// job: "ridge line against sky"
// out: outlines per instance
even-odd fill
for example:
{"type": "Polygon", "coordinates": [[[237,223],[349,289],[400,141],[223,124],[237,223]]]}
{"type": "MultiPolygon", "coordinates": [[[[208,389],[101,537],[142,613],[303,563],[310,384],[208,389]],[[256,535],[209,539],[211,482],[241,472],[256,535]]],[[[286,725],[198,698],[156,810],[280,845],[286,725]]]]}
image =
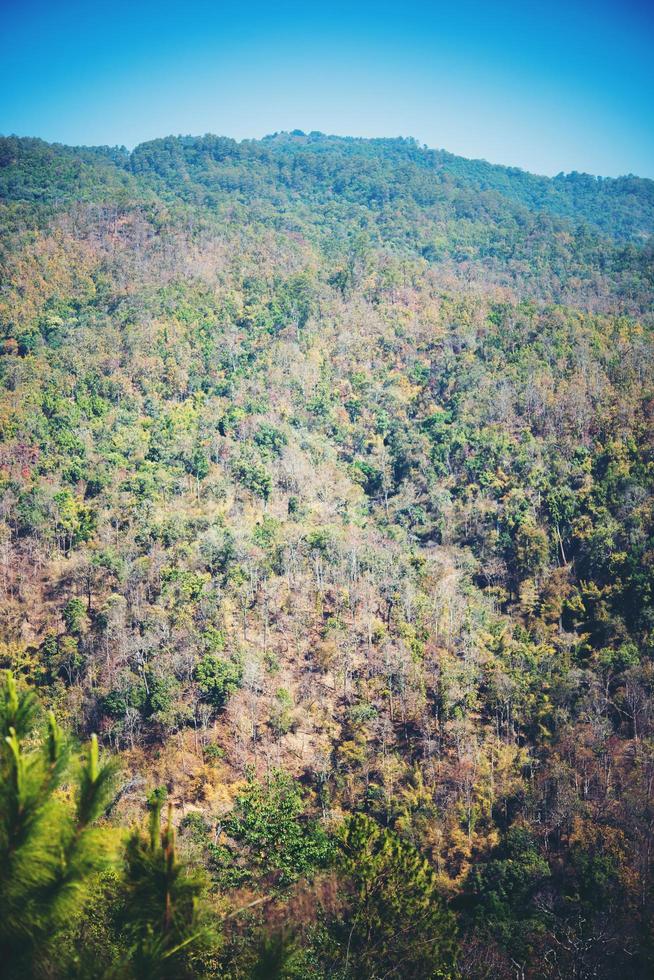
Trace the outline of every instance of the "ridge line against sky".
{"type": "Polygon", "coordinates": [[[226,133],[166,133],[130,146],[123,144],[69,144],[54,140],[46,140],[33,134],[0,133],[0,138],[36,139],[41,140],[50,146],[58,146],[70,151],[99,150],[125,150],[130,156],[138,147],[149,143],[171,139],[180,140],[201,140],[207,138],[232,140],[238,145],[245,143],[261,143],[272,141],[275,137],[300,135],[306,137],[318,135],[328,140],[348,140],[368,142],[403,140],[414,140],[419,149],[427,152],[442,153],[469,163],[478,163],[503,170],[518,171],[533,177],[548,180],[552,180],[561,175],[565,176],[574,173],[600,180],[613,180],[629,177],[654,183],[654,178],[631,173],[620,174],[616,177],[606,177],[586,171],[562,171],[551,175],[535,172],[511,163],[490,161],[482,157],[465,157],[460,154],[453,153],[446,147],[429,146],[411,135],[399,134],[395,136],[369,136],[365,137],[349,134],[324,133],[318,130],[301,131],[296,128],[292,130],[283,130],[258,136],[233,137],[226,133]]]}
{"type": "Polygon", "coordinates": [[[370,3],[303,4],[290,0],[275,4],[190,0],[185,4],[151,0],[84,3],[79,0],[1,0],[3,55],[0,65],[0,131],[71,145],[136,145],[166,133],[223,133],[240,140],[296,128],[367,138],[412,133],[423,143],[462,156],[550,176],[570,170],[614,177],[627,173],[654,178],[654,6],[635,0],[591,0],[484,3],[479,0],[459,0],[456,6],[442,2],[370,3]]]}

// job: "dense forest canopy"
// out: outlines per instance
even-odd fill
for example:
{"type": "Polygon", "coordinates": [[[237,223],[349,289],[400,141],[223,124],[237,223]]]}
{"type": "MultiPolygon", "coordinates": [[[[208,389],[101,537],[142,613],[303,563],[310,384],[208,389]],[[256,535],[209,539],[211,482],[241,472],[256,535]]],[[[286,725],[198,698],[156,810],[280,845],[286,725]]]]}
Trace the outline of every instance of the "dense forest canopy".
{"type": "Polygon", "coordinates": [[[631,177],[602,179],[575,173],[551,179],[427,149],[411,139],[351,139],[296,131],[239,143],[222,137],[167,137],[134,148],[73,148],[13,137],[0,139],[0,665],[7,671],[0,699],[3,789],[0,795],[0,948],[16,977],[574,978],[650,977],[654,966],[654,181],[631,177]]]}

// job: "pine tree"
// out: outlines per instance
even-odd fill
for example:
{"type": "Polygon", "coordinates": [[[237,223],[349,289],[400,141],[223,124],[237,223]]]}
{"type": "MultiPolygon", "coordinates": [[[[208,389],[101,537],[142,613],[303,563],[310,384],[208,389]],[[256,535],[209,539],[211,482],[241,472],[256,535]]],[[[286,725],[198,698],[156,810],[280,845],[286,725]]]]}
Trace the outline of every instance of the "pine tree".
{"type": "Polygon", "coordinates": [[[4,976],[22,978],[57,973],[57,939],[82,913],[93,875],[111,862],[117,840],[112,832],[95,826],[107,802],[116,765],[100,762],[97,739],[93,737],[82,761],[75,757],[52,713],[48,715],[45,731],[38,726],[38,704],[32,692],[19,690],[12,674],[7,672],[0,688],[0,920],[0,958],[4,976]],[[74,786],[72,794],[62,793],[63,786],[74,786]]]}
{"type": "Polygon", "coordinates": [[[147,834],[140,827],[131,834],[126,847],[126,900],[124,912],[124,931],[131,941],[129,976],[144,980],[172,980],[195,975],[189,957],[211,944],[216,936],[204,920],[201,898],[205,885],[203,876],[178,859],[171,805],[163,829],[161,825],[161,813],[166,797],[165,789],[152,791],[148,799],[149,818],[147,834]]]}
{"type": "Polygon", "coordinates": [[[357,814],[346,822],[340,834],[341,846],[340,871],[350,895],[350,913],[338,929],[345,962],[345,975],[366,978],[413,978],[417,980],[454,977],[456,944],[454,916],[446,910],[439,895],[435,876],[428,862],[411,846],[364,814],[357,814]]]}

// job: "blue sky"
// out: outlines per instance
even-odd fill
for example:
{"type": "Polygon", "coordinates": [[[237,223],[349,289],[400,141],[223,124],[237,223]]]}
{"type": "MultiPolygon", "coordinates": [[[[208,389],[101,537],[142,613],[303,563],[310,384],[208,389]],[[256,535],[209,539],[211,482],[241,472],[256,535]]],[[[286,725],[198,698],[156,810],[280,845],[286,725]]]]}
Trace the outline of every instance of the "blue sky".
{"type": "Polygon", "coordinates": [[[633,173],[654,177],[654,2],[599,0],[481,2],[477,0],[326,3],[258,2],[118,0],[68,0],[0,0],[0,131],[74,144],[135,144],[161,135],[214,132],[240,139],[293,128],[359,136],[414,136],[430,146],[548,174],[574,170],[610,175],[633,173]]]}

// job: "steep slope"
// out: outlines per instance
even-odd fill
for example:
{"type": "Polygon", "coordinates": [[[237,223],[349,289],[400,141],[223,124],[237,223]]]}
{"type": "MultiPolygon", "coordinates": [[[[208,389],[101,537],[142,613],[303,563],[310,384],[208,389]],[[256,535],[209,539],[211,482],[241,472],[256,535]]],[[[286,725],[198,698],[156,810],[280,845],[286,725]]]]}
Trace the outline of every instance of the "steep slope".
{"type": "MultiPolygon", "coordinates": [[[[129,816],[139,805],[141,778],[167,784],[190,849],[233,903],[279,894],[278,918],[292,894],[313,977],[341,975],[346,950],[319,880],[326,850],[302,837],[309,813],[331,831],[346,813],[364,811],[425,853],[458,918],[463,976],[511,977],[518,961],[533,978],[548,975],[648,976],[653,899],[651,819],[654,589],[652,259],[652,182],[628,178],[610,182],[575,176],[550,180],[424,150],[412,142],[284,134],[258,142],[168,137],[132,151],[78,150],[11,138],[0,143],[3,230],[0,383],[0,658],[81,734],[93,730],[121,755],[139,790],[123,794],[119,809],[129,816]],[[304,792],[272,774],[279,767],[296,777],[304,792]],[[313,899],[296,892],[297,865],[313,899]],[[282,812],[297,836],[281,838],[282,812]]],[[[224,954],[223,975],[240,977],[238,934],[224,954]]]]}

